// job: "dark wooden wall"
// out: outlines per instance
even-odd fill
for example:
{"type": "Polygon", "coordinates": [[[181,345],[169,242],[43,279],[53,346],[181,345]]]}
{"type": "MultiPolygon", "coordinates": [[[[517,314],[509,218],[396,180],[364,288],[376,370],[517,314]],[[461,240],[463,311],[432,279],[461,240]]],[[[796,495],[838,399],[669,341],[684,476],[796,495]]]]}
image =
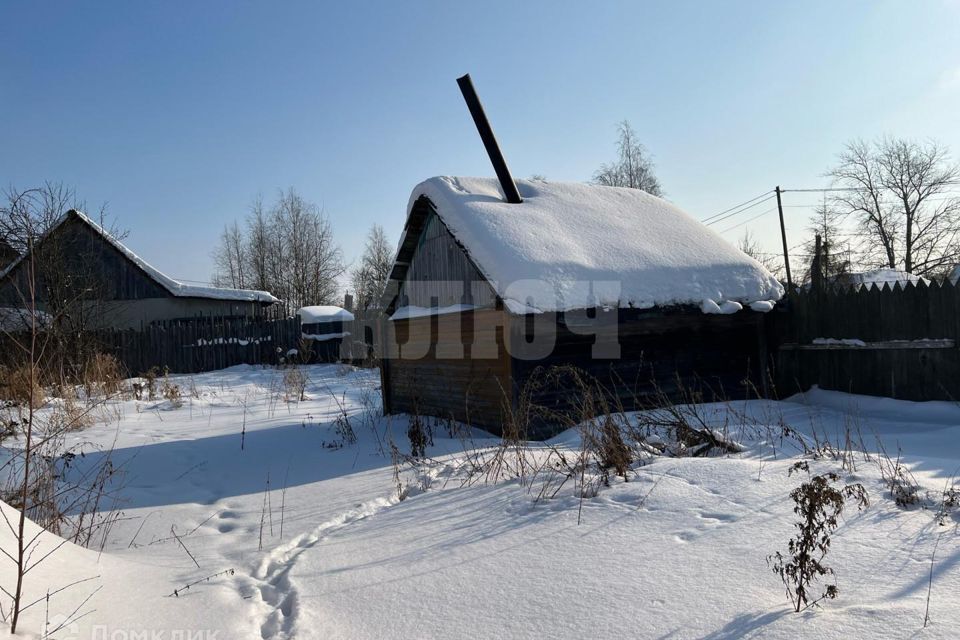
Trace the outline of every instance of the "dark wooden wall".
{"type": "Polygon", "coordinates": [[[435,306],[442,307],[466,303],[478,307],[494,307],[497,295],[435,212],[431,210],[428,214],[404,279],[400,286],[396,307],[411,305],[427,308],[435,306]]]}
{"type": "MultiPolygon", "coordinates": [[[[680,308],[662,311],[615,310],[592,322],[581,313],[568,315],[542,314],[516,317],[495,309],[391,322],[387,359],[382,364],[385,407],[388,413],[412,412],[456,419],[500,434],[504,419],[504,402],[517,409],[527,383],[537,390],[529,397],[535,405],[557,411],[569,408],[577,387],[563,378],[558,385],[544,385],[536,376],[553,367],[574,367],[586,374],[585,379],[599,383],[607,397],[627,409],[658,400],[662,394],[677,401],[697,398],[708,401],[753,397],[764,392],[760,364],[765,358],[763,315],[746,310],[732,316],[706,315],[697,309],[680,308]],[[597,343],[603,350],[617,344],[618,354],[593,352],[597,343]],[[530,335],[538,335],[548,343],[531,342],[530,335]]],[[[538,422],[530,425],[532,437],[550,437],[558,426],[538,422]]]]}
{"type": "Polygon", "coordinates": [[[598,311],[593,323],[579,311],[575,321],[563,315],[523,316],[513,317],[511,330],[513,383],[518,392],[531,382],[536,390],[531,399],[537,405],[559,409],[570,403],[571,386],[565,385],[543,387],[536,377],[535,370],[553,367],[573,367],[587,374],[587,381],[598,385],[610,401],[628,410],[651,405],[664,397],[680,402],[696,398],[706,402],[756,397],[765,393],[761,364],[765,359],[764,315],[747,310],[729,315],[706,315],[697,308],[677,307],[671,309],[598,311]],[[537,331],[537,323],[554,323],[557,345],[546,355],[525,353],[528,336],[537,331]],[[608,352],[613,346],[619,354],[608,352]]]}
{"type": "Polygon", "coordinates": [[[385,412],[390,413],[415,413],[453,419],[499,433],[503,423],[505,403],[511,403],[510,362],[504,347],[504,330],[508,319],[502,310],[489,309],[456,314],[437,315],[389,322],[381,365],[385,412]]]}
{"type": "MultiPolygon", "coordinates": [[[[286,359],[288,350],[301,348],[300,318],[233,318],[212,316],[180,321],[158,322],[139,329],[106,329],[87,332],[82,335],[85,344],[95,351],[114,355],[130,375],[138,375],[155,368],[160,371],[166,369],[173,373],[195,373],[219,369],[240,364],[254,364],[275,365],[286,359]]],[[[16,347],[16,341],[24,341],[25,335],[0,333],[0,365],[17,366],[23,359],[22,351],[16,347]]]]}
{"type": "MultiPolygon", "coordinates": [[[[42,296],[47,286],[57,287],[59,294],[71,299],[132,300],[170,296],[169,292],[158,284],[88,225],[78,218],[72,216],[57,227],[37,245],[38,281],[38,297],[42,296]]],[[[27,291],[27,260],[16,266],[0,286],[0,303],[14,305],[21,304],[21,292],[27,291]]]]}
{"type": "Polygon", "coordinates": [[[778,395],[783,396],[809,389],[814,384],[826,389],[912,400],[960,400],[960,351],[956,348],[960,334],[960,289],[949,282],[889,287],[853,288],[794,292],[771,318],[774,334],[777,340],[775,376],[778,395]],[[815,344],[817,338],[839,340],[857,340],[865,344],[815,344]]]}

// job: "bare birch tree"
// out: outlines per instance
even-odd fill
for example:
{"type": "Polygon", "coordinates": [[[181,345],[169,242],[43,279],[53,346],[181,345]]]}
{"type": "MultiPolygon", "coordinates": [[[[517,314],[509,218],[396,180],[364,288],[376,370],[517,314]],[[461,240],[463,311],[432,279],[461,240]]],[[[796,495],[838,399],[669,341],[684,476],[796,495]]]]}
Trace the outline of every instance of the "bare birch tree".
{"type": "Polygon", "coordinates": [[[214,282],[220,285],[269,291],[283,301],[289,313],[303,306],[336,303],[339,293],[339,279],[346,271],[340,247],[336,242],[329,218],[317,205],[306,200],[292,189],[279,193],[277,201],[267,210],[260,198],[255,201],[243,227],[236,223],[226,228],[214,253],[215,263],[214,282]]]}
{"type": "Polygon", "coordinates": [[[247,255],[247,244],[238,224],[235,222],[230,225],[225,226],[220,239],[220,244],[213,254],[216,271],[213,283],[217,286],[242,289],[248,287],[246,268],[250,261],[247,255]]]}
{"type": "Polygon", "coordinates": [[[662,188],[654,172],[654,165],[646,149],[639,141],[635,132],[627,120],[623,120],[618,126],[618,159],[611,164],[603,164],[594,176],[594,182],[601,185],[633,188],[641,190],[656,196],[662,196],[662,188]]]}
{"type": "Polygon", "coordinates": [[[368,234],[364,252],[360,259],[359,264],[351,271],[351,283],[353,288],[358,309],[377,308],[393,265],[393,249],[382,226],[376,223],[370,230],[368,234]]]}
{"type": "Polygon", "coordinates": [[[938,275],[960,259],[960,198],[949,195],[951,188],[960,182],[960,167],[951,161],[948,150],[935,141],[923,143],[897,138],[885,138],[872,143],[858,140],[848,143],[840,155],[838,165],[828,173],[842,190],[833,199],[833,205],[840,214],[853,216],[858,225],[860,238],[859,248],[867,265],[897,268],[918,275],[938,275]]]}

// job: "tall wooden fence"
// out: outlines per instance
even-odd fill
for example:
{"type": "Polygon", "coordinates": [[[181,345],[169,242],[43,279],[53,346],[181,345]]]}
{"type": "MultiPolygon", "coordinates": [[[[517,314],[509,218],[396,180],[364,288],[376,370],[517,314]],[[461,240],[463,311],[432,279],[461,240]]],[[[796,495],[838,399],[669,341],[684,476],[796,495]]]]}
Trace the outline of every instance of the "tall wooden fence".
{"type": "Polygon", "coordinates": [[[298,348],[300,341],[300,324],[298,318],[228,318],[212,316],[178,321],[161,321],[139,329],[98,331],[94,333],[103,351],[114,355],[131,374],[143,373],[154,367],[165,368],[174,373],[197,373],[242,364],[277,364],[292,349],[298,348]]]}
{"type": "Polygon", "coordinates": [[[779,344],[775,356],[774,376],[778,392],[782,396],[816,385],[828,389],[913,400],[960,400],[960,288],[949,282],[926,284],[915,284],[795,292],[770,319],[774,326],[772,333],[779,344]]]}
{"type": "MultiPolygon", "coordinates": [[[[157,322],[135,329],[104,329],[87,332],[69,339],[71,353],[64,353],[67,363],[82,359],[78,354],[96,351],[113,355],[131,375],[144,373],[154,368],[175,373],[197,373],[242,364],[274,365],[286,361],[317,361],[318,354],[324,354],[323,361],[345,361],[360,364],[375,363],[379,355],[385,321],[382,315],[374,312],[356,313],[355,320],[344,324],[344,331],[350,335],[328,343],[318,343],[326,349],[312,349],[302,336],[299,317],[230,317],[208,316],[157,322]],[[84,344],[73,353],[74,344],[84,344]]],[[[0,366],[16,366],[22,358],[22,350],[17,344],[29,344],[29,334],[7,334],[0,332],[0,366]]]]}

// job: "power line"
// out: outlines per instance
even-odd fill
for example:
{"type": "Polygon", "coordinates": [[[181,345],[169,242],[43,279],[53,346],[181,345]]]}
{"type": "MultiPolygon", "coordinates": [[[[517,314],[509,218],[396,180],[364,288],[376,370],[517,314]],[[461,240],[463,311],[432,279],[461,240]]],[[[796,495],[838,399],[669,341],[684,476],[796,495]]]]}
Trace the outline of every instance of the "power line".
{"type": "MultiPolygon", "coordinates": [[[[842,192],[867,191],[866,187],[849,187],[845,188],[839,187],[824,187],[822,188],[809,188],[787,189],[780,189],[781,193],[786,193],[793,192],[797,193],[810,192],[820,193],[829,192],[842,192]]],[[[940,184],[946,185],[955,185],[960,184],[960,180],[955,181],[947,181],[940,184]]]]}
{"type": "Polygon", "coordinates": [[[730,227],[720,232],[721,233],[726,233],[749,223],[754,221],[763,216],[778,210],[774,207],[752,217],[744,221],[730,227]]]}
{"type": "Polygon", "coordinates": [[[800,192],[832,192],[855,191],[860,191],[864,189],[860,188],[804,188],[802,189],[780,189],[781,193],[800,192]]]}
{"type": "Polygon", "coordinates": [[[739,204],[701,220],[702,223],[706,223],[727,213],[744,206],[771,194],[772,190],[763,193],[742,203],[739,204]]]}
{"type": "Polygon", "coordinates": [[[711,226],[718,223],[736,216],[775,198],[775,195],[770,195],[760,200],[749,204],[720,217],[713,216],[713,219],[706,219],[709,221],[702,221],[707,226],[711,226]]]}

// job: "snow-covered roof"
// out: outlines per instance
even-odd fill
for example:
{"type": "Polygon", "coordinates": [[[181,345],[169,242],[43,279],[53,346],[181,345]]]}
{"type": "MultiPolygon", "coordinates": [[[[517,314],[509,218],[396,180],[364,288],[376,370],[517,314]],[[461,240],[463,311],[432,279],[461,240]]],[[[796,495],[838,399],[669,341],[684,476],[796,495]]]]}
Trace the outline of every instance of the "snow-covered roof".
{"type": "MultiPolygon", "coordinates": [[[[85,223],[143,271],[153,280],[175,297],[186,297],[270,303],[279,302],[278,298],[265,291],[225,288],[184,284],[166,275],[142,259],[90,218],[80,211],[70,210],[55,223],[47,233],[58,227],[73,216],[85,223]]],[[[4,269],[0,276],[0,280],[9,273],[22,261],[25,256],[20,256],[4,269]]]]}
{"type": "Polygon", "coordinates": [[[561,311],[602,305],[643,308],[681,304],[702,304],[704,300],[750,304],[759,300],[776,301],[783,295],[783,287],[763,266],[673,204],[639,190],[585,184],[518,180],[517,185],[524,200],[522,204],[506,204],[495,178],[434,177],[416,186],[408,203],[408,217],[418,199],[426,195],[439,216],[513,313],[561,311]]]}
{"type": "Polygon", "coordinates": [[[952,284],[956,285],[960,279],[960,264],[953,267],[949,275],[948,274],[948,279],[952,284]]]}
{"type": "Polygon", "coordinates": [[[44,311],[38,310],[32,311],[26,308],[6,307],[0,307],[0,331],[15,332],[32,330],[35,321],[36,326],[40,328],[52,325],[52,317],[44,311]]]}
{"type": "Polygon", "coordinates": [[[337,306],[326,305],[304,307],[298,310],[301,322],[306,324],[337,321],[354,321],[354,315],[345,309],[337,306]]]}

